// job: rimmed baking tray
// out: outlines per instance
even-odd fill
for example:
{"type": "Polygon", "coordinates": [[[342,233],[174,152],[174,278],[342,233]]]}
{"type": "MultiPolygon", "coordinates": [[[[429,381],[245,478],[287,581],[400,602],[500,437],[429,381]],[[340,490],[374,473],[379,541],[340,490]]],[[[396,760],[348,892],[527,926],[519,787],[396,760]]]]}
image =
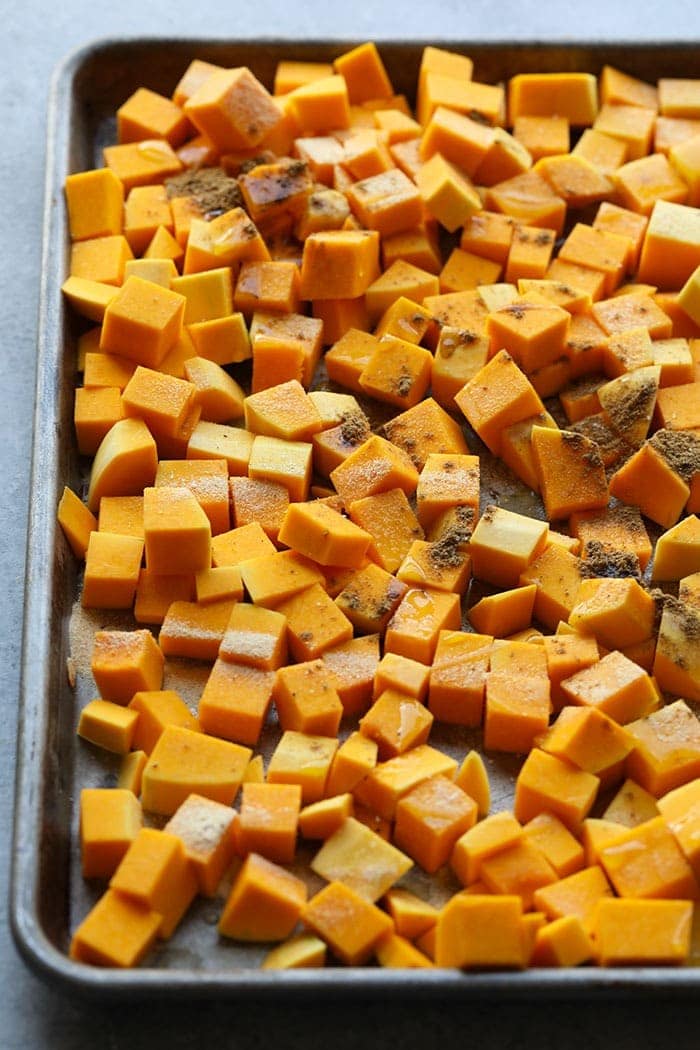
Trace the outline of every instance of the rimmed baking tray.
{"type": "MultiPolygon", "coordinates": [[[[65,483],[79,491],[84,473],[76,449],[72,422],[76,324],[64,308],[60,288],[65,275],[69,242],[62,187],[67,174],[100,164],[99,147],[106,142],[116,108],[141,84],[169,95],[187,64],[194,57],[227,66],[249,65],[269,87],[278,61],[284,58],[329,61],[357,42],[265,39],[232,43],[202,39],[128,39],[97,42],[70,56],[56,72],[50,95],[34,442],[32,464],[10,909],[14,938],[24,958],[40,975],[66,990],[113,1000],[137,997],[302,997],[316,995],[363,999],[370,997],[519,997],[536,998],[700,993],[700,968],[544,971],[467,974],[452,970],[398,971],[367,967],[276,972],[259,970],[262,951],[218,942],[213,929],[220,905],[202,900],[169,944],[160,946],[139,970],[98,969],[74,963],[66,956],[70,932],[101,891],[83,884],[76,847],[77,803],[80,787],[114,783],[109,765],[100,765],[85,745],[76,746],[75,725],[87,686],[71,687],[66,665],[70,653],[69,626],[78,587],[78,569],[56,525],[56,507],[65,483]]],[[[526,71],[586,71],[597,74],[606,62],[651,82],[662,76],[699,76],[700,45],[696,42],[654,44],[629,42],[485,43],[453,39],[449,41],[381,42],[381,51],[396,90],[412,96],[422,47],[429,42],[468,54],[475,61],[475,79],[493,83],[526,71]]]]}

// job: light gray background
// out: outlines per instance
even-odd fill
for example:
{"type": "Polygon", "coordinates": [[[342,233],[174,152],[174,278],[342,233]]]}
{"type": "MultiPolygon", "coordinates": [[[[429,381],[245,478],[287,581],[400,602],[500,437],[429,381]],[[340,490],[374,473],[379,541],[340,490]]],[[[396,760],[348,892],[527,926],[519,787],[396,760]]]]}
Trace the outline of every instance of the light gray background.
{"type": "MultiPolygon", "coordinates": [[[[0,2],[0,312],[0,475],[4,484],[0,506],[0,588],[4,627],[0,640],[0,900],[7,901],[8,857],[12,815],[18,673],[21,633],[27,500],[35,374],[36,322],[40,264],[47,93],[53,68],[69,51],[97,37],[155,35],[373,39],[407,37],[415,39],[628,40],[700,40],[700,3],[696,0],[588,0],[565,4],[558,0],[409,0],[358,4],[326,0],[249,0],[244,4],[206,0],[122,0],[109,6],[98,0],[63,0],[62,4],[28,0],[23,5],[0,2]]],[[[353,1008],[320,1002],[292,1006],[204,1004],[169,1006],[133,1004],[110,1010],[65,999],[31,976],[14,951],[4,903],[0,912],[0,1050],[129,1050],[196,1047],[205,1041],[212,1047],[346,1048],[395,1046],[404,1049],[476,1043],[484,1050],[614,1047],[618,1050],[697,1047],[700,1039],[700,1003],[691,1001],[623,1003],[489,1004],[358,1004],[353,1008]]]]}

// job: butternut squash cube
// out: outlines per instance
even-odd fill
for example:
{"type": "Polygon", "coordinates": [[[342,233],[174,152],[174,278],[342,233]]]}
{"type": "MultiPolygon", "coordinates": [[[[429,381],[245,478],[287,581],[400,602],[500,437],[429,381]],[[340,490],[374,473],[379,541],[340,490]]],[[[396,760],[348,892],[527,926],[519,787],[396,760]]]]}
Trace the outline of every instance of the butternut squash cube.
{"type": "Polygon", "coordinates": [[[520,576],[531,562],[544,548],[548,531],[546,523],[494,506],[487,506],[474,531],[469,546],[473,575],[497,586],[506,587],[516,586],[520,576]]]}
{"type": "MultiPolygon", "coordinates": [[[[600,777],[603,785],[609,784],[621,775],[623,762],[633,749],[634,743],[628,732],[597,708],[567,706],[562,709],[558,717],[546,734],[538,740],[538,745],[544,750],[570,762],[574,765],[600,777]]],[[[562,636],[563,642],[568,636],[562,636]]]]}
{"type": "Polygon", "coordinates": [[[144,489],[144,531],[147,569],[165,575],[200,571],[211,566],[211,526],[209,520],[190,489],[173,487],[157,487],[144,489]]]}
{"type": "Polygon", "coordinates": [[[339,743],[336,738],[307,734],[290,730],[285,730],[270,760],[267,776],[268,783],[279,784],[300,784],[302,789],[302,803],[306,805],[320,800],[326,793],[326,782],[328,778],[331,764],[339,743]]]}
{"type": "Polygon", "coordinates": [[[71,240],[76,241],[122,234],[124,189],[120,179],[109,167],[71,174],[67,178],[64,186],[67,201],[71,240]]]}
{"type": "Polygon", "coordinates": [[[464,833],[455,844],[450,861],[450,865],[463,886],[472,886],[479,880],[482,861],[515,844],[522,839],[522,827],[514,818],[512,814],[504,811],[486,818],[464,833]]]}
{"type": "Polygon", "coordinates": [[[434,873],[447,862],[457,839],[477,822],[477,804],[462,789],[446,776],[436,776],[418,785],[400,799],[396,810],[395,841],[429,873],[434,873]]]}
{"type": "Polygon", "coordinates": [[[627,726],[627,730],[631,735],[633,747],[627,758],[626,768],[629,775],[644,788],[657,798],[700,776],[700,724],[692,711],[683,700],[678,700],[627,726]]]}
{"type": "Polygon", "coordinates": [[[625,724],[645,715],[656,706],[658,699],[654,684],[647,673],[617,650],[609,653],[597,662],[561,682],[562,691],[569,701],[581,705],[594,707],[620,723],[625,724]]]}
{"type": "Polygon", "coordinates": [[[368,901],[375,902],[403,875],[413,866],[410,858],[351,816],[341,826],[324,844],[311,862],[312,871],[331,882],[339,881],[368,901]]]}
{"type": "Polygon", "coordinates": [[[142,797],[144,809],[171,817],[189,794],[195,793],[227,805],[232,803],[239,789],[245,768],[251,756],[250,749],[228,741],[221,740],[175,725],[168,725],[163,731],[150,757],[143,774],[142,797]]]}
{"type": "Polygon", "coordinates": [[[163,917],[157,912],[112,890],[108,890],[97,902],[73,934],[70,947],[70,958],[94,965],[130,968],[141,962],[155,942],[163,917]]]}
{"type": "Polygon", "coordinates": [[[542,852],[561,880],[582,868],[584,864],[584,851],[582,846],[558,818],[548,813],[540,813],[524,826],[524,837],[542,852]]]}
{"type": "Polygon", "coordinates": [[[311,478],[313,446],[308,442],[288,441],[280,438],[259,434],[255,436],[248,466],[249,476],[256,480],[272,481],[286,486],[291,501],[298,502],[307,499],[311,478]]]}
{"type": "Polygon", "coordinates": [[[691,869],[675,838],[662,817],[658,816],[642,824],[622,832],[619,838],[603,848],[600,854],[600,862],[618,895],[622,897],[641,898],[675,898],[696,901],[700,895],[700,889],[691,869]]]}
{"type": "Polygon", "coordinates": [[[232,808],[192,793],[181,805],[165,826],[165,831],[179,838],[185,847],[186,856],[194,868],[198,880],[199,892],[208,897],[213,897],[224,873],[233,860],[233,838],[231,830],[235,815],[232,808]]]}
{"type": "Polygon", "coordinates": [[[220,934],[241,941],[267,942],[284,940],[294,929],[305,905],[307,896],[306,886],[301,880],[276,864],[252,852],[244,862],[235,880],[221,916],[218,927],[220,934]]]}
{"type": "Polygon", "coordinates": [[[280,112],[263,86],[246,66],[233,69],[220,69],[210,74],[189,97],[184,105],[184,112],[200,132],[204,134],[221,150],[245,149],[256,146],[280,122],[280,112]]]}
{"type": "Polygon", "coordinates": [[[343,883],[334,881],[317,893],[307,904],[302,915],[302,921],[326,941],[334,955],[347,965],[352,966],[360,965],[370,957],[378,942],[392,930],[393,924],[389,916],[343,883]]]}
{"type": "Polygon", "coordinates": [[[487,749],[524,753],[530,750],[536,737],[546,731],[551,708],[548,678],[520,674],[514,675],[508,672],[491,670],[486,677],[486,699],[484,729],[484,741],[487,749]]]}
{"type": "Polygon", "coordinates": [[[347,230],[343,231],[328,231],[311,234],[304,243],[301,277],[301,295],[303,299],[354,299],[364,294],[378,275],[379,267],[379,237],[376,231],[347,230]]]}
{"type": "Polygon", "coordinates": [[[525,948],[525,937],[522,925],[522,903],[520,897],[513,895],[495,897],[488,895],[468,895],[456,894],[441,910],[436,923],[435,958],[436,965],[474,969],[495,968],[504,969],[521,969],[526,965],[525,948]]]}
{"type": "Polygon", "coordinates": [[[596,911],[593,928],[596,946],[596,957],[602,966],[655,965],[677,965],[686,961],[689,953],[692,916],[692,903],[683,901],[631,900],[602,900],[596,911]]]}
{"type": "Polygon", "coordinates": [[[273,696],[282,729],[326,736],[333,736],[337,734],[344,708],[332,682],[332,674],[319,659],[282,668],[277,671],[273,696]]]}
{"type": "Polygon", "coordinates": [[[621,648],[641,642],[652,636],[654,620],[654,601],[635,579],[595,579],[583,581],[579,590],[578,599],[569,617],[569,624],[582,633],[594,635],[599,642],[610,649],[621,648]]]}
{"type": "Polygon", "coordinates": [[[269,860],[281,864],[291,864],[296,850],[297,827],[301,803],[301,789],[298,784],[249,783],[242,785],[242,796],[236,833],[239,852],[244,856],[250,853],[260,854],[269,860]]]}
{"type": "Polygon", "coordinates": [[[131,276],[126,281],[117,295],[106,308],[100,344],[100,350],[115,353],[149,367],[157,368],[179,337],[182,326],[186,301],[183,296],[138,277],[131,276]]]}
{"type": "Polygon", "coordinates": [[[170,833],[150,828],[142,828],[135,837],[110,881],[110,889],[160,913],[162,919],[158,934],[162,939],[169,939],[197,892],[197,879],[180,840],[170,833]]]}
{"type": "Polygon", "coordinates": [[[559,818],[571,830],[576,830],[591,809],[599,787],[599,778],[537,748],[532,748],[521,769],[516,782],[515,813],[518,820],[527,822],[543,811],[548,811],[559,818]]]}
{"type": "Polygon", "coordinates": [[[143,541],[134,537],[94,531],[89,538],[85,561],[85,568],[81,604],[86,608],[129,608],[133,605],[143,554],[143,541]]]}
{"type": "Polygon", "coordinates": [[[455,396],[456,403],[479,436],[494,454],[499,454],[502,431],[508,426],[544,411],[541,400],[527,378],[520,370],[506,350],[502,349],[481,369],[475,374],[455,396]]]}
{"type": "Polygon", "coordinates": [[[150,631],[143,629],[134,631],[105,630],[96,632],[91,663],[91,670],[101,697],[125,705],[129,702],[135,693],[141,690],[157,690],[161,688],[164,661],[162,652],[150,631]]]}
{"type": "Polygon", "coordinates": [[[274,672],[216,659],[199,701],[198,716],[203,731],[228,740],[252,746],[257,743],[271,702],[274,683],[274,672]]]}
{"type": "Polygon", "coordinates": [[[126,754],[131,748],[138,719],[138,713],[125,709],[123,705],[98,698],[88,703],[81,712],[77,732],[79,736],[106,750],[120,754],[126,754]]]}
{"type": "Polygon", "coordinates": [[[145,423],[139,419],[125,419],[117,421],[105,436],[98,449],[92,464],[87,500],[88,508],[93,512],[98,511],[101,497],[112,495],[140,495],[146,486],[152,484],[155,477],[158,458],[156,444],[145,423]]]}

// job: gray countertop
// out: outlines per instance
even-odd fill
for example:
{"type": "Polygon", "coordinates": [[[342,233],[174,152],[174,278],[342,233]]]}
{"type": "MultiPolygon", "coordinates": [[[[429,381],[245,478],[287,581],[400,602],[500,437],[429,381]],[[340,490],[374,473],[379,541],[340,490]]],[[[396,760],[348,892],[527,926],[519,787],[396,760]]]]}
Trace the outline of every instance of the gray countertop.
{"type": "MultiPolygon", "coordinates": [[[[604,0],[575,4],[537,0],[438,0],[393,4],[376,0],[362,9],[313,0],[297,4],[282,0],[260,0],[248,5],[129,0],[110,6],[78,0],[50,6],[37,0],[3,5],[0,77],[0,171],[4,197],[0,265],[2,315],[0,469],[6,488],[0,507],[0,558],[5,629],[0,637],[0,693],[5,712],[0,721],[0,831],[4,848],[0,852],[0,898],[7,900],[9,844],[11,830],[30,451],[35,374],[36,319],[39,288],[47,95],[53,67],[71,50],[98,37],[140,36],[297,37],[450,39],[589,40],[700,40],[700,7],[697,0],[643,0],[625,5],[604,0]]],[[[616,1050],[698,1046],[700,1003],[681,1000],[670,1003],[431,1004],[425,1003],[336,1005],[322,1002],[295,1005],[135,1004],[107,1009],[65,998],[30,975],[12,945],[5,908],[0,926],[0,1050],[77,1050],[197,1046],[206,1037],[212,1046],[331,1046],[336,1050],[360,1046],[427,1047],[474,1040],[485,1048],[536,1047],[541,1050],[563,1044],[572,1050],[615,1045],[616,1050]]]]}

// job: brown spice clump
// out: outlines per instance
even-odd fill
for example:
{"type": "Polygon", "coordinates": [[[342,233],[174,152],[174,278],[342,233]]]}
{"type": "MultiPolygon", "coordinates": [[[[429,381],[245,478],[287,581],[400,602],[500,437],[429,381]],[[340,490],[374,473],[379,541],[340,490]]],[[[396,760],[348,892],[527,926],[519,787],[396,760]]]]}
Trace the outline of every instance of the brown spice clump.
{"type": "Polygon", "coordinates": [[[399,375],[396,380],[395,387],[397,392],[400,397],[407,397],[413,387],[414,379],[410,372],[406,369],[402,368],[399,375]]]}
{"type": "Polygon", "coordinates": [[[428,546],[427,550],[428,556],[432,564],[439,569],[444,568],[457,568],[463,564],[465,555],[461,548],[462,540],[457,530],[448,530],[441,538],[428,546]]]}
{"type": "Polygon", "coordinates": [[[369,423],[363,413],[356,411],[349,411],[342,414],[340,425],[340,432],[343,441],[351,445],[358,445],[364,442],[368,438],[370,431],[369,423]]]}
{"type": "Polygon", "coordinates": [[[694,475],[700,472],[700,438],[688,431],[675,431],[663,429],[658,431],[650,440],[650,445],[665,459],[668,464],[686,483],[690,483],[694,475]]]}
{"type": "Polygon", "coordinates": [[[216,167],[189,171],[165,180],[165,185],[168,198],[183,197],[191,197],[202,211],[204,218],[210,219],[242,205],[242,196],[237,180],[228,176],[221,168],[216,167]]]}
{"type": "Polygon", "coordinates": [[[641,572],[638,558],[633,552],[618,550],[596,540],[591,540],[586,543],[580,569],[581,576],[585,578],[626,578],[631,577],[637,579],[641,578],[641,572]]]}

